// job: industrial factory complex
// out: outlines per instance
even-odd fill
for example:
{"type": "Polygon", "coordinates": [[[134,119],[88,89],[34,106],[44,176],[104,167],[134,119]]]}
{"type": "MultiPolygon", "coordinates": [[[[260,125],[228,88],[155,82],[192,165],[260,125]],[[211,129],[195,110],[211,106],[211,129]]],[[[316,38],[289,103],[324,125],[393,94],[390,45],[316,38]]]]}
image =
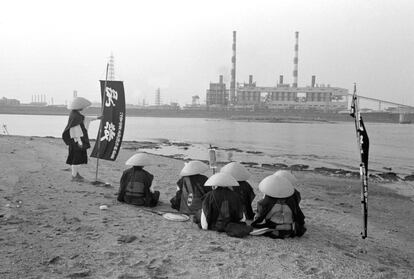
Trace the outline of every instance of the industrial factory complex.
{"type": "Polygon", "coordinates": [[[259,86],[253,80],[253,76],[249,75],[249,82],[241,84],[236,83],[236,31],[233,31],[233,40],[232,51],[233,49],[230,88],[228,89],[223,81],[223,76],[219,76],[219,83],[211,83],[206,93],[206,104],[208,109],[230,108],[234,110],[258,110],[262,109],[273,110],[310,110],[333,111],[340,111],[348,109],[348,97],[349,93],[347,89],[316,84],[316,76],[311,76],[311,86],[301,87],[298,86],[298,68],[299,34],[297,31],[295,34],[293,82],[292,84],[284,83],[283,75],[280,75],[278,83],[271,87],[259,86]]]}
{"type": "MultiPolygon", "coordinates": [[[[248,83],[236,83],[236,31],[233,31],[232,55],[231,60],[231,77],[229,87],[223,80],[223,75],[218,76],[218,82],[210,82],[205,95],[205,104],[199,101],[203,98],[202,94],[193,95],[191,104],[180,107],[177,103],[163,104],[159,87],[155,93],[155,101],[152,106],[144,99],[137,104],[127,104],[127,115],[132,116],[190,117],[223,118],[244,120],[275,121],[350,121],[349,112],[350,92],[346,89],[338,87],[316,83],[316,76],[309,77],[310,84],[306,86],[298,86],[299,38],[299,32],[295,32],[292,84],[284,83],[284,75],[279,75],[273,86],[261,86],[254,81],[253,74],[249,76],[248,83]]],[[[364,114],[364,120],[379,122],[414,123],[414,107],[363,96],[359,96],[359,100],[368,101],[377,105],[375,109],[362,108],[361,110],[364,114]]],[[[52,97],[48,103],[45,94],[32,95],[32,101],[28,104],[20,104],[20,100],[1,98],[0,103],[0,113],[7,114],[67,114],[66,105],[54,105],[52,97]]],[[[108,80],[115,80],[113,54],[109,61],[109,69],[108,80]]],[[[100,114],[101,103],[93,103],[89,111],[93,113],[100,114]]],[[[78,95],[75,90],[73,96],[78,95]]]]}

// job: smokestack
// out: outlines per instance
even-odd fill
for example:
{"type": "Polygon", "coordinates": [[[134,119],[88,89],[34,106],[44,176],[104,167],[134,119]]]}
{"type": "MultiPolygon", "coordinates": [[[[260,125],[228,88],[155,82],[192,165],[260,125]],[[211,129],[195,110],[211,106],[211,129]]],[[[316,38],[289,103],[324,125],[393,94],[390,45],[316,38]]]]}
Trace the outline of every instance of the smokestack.
{"type": "Polygon", "coordinates": [[[219,83],[222,84],[223,82],[223,75],[220,75],[219,78],[219,83]]]}
{"type": "Polygon", "coordinates": [[[253,82],[253,76],[251,75],[249,75],[249,84],[251,85],[253,82]]]}
{"type": "Polygon", "coordinates": [[[74,98],[77,97],[77,91],[75,89],[73,92],[73,96],[74,98]]]}
{"type": "Polygon", "coordinates": [[[231,74],[230,93],[230,104],[234,104],[236,87],[236,31],[233,31],[233,35],[232,54],[232,60],[231,58],[232,66],[231,74]]]}
{"type": "Polygon", "coordinates": [[[283,84],[283,75],[280,75],[279,78],[279,84],[283,84]]]}
{"type": "Polygon", "coordinates": [[[298,86],[298,42],[299,32],[295,32],[295,45],[294,49],[295,53],[294,61],[293,80],[294,78],[293,82],[292,87],[297,88],[298,86]]]}
{"type": "Polygon", "coordinates": [[[316,77],[315,75],[312,75],[311,87],[315,87],[316,77]]]}
{"type": "Polygon", "coordinates": [[[160,106],[161,104],[161,97],[160,88],[158,88],[156,92],[155,100],[155,104],[156,106],[160,106]]]}

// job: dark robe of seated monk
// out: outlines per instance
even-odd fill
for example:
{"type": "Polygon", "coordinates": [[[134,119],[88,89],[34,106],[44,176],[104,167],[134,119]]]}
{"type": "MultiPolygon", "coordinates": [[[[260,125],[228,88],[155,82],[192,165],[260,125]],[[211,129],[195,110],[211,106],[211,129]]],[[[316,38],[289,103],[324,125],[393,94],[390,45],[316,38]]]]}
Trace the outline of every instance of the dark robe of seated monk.
{"type": "Polygon", "coordinates": [[[213,230],[221,232],[225,231],[226,226],[230,223],[236,223],[240,222],[243,217],[243,208],[242,203],[240,199],[240,195],[229,188],[225,187],[219,187],[206,194],[202,204],[202,209],[205,215],[209,230],[213,230]]]}
{"type": "Polygon", "coordinates": [[[151,207],[156,206],[159,199],[160,191],[151,192],[150,189],[153,179],[153,175],[145,170],[138,166],[135,166],[131,168],[124,171],[120,181],[120,187],[117,200],[123,202],[140,206],[144,206],[151,207]]]}
{"type": "Polygon", "coordinates": [[[257,203],[257,213],[253,222],[250,226],[257,228],[265,228],[263,227],[271,228],[275,228],[276,224],[271,221],[265,218],[272,209],[276,203],[284,203],[289,206],[292,212],[292,217],[295,224],[295,231],[293,236],[302,236],[306,232],[305,223],[305,217],[299,205],[301,198],[300,192],[295,189],[294,193],[290,197],[284,198],[275,198],[265,195],[265,197],[257,203]]]}
{"type": "Polygon", "coordinates": [[[172,208],[186,214],[195,214],[201,207],[201,202],[203,197],[207,192],[211,191],[211,187],[205,186],[204,185],[208,178],[206,176],[199,174],[194,175],[181,177],[177,182],[178,189],[174,197],[170,201],[172,208]]]}
{"type": "Polygon", "coordinates": [[[251,205],[255,197],[255,194],[252,187],[251,186],[247,181],[238,181],[238,182],[240,186],[238,187],[234,187],[233,190],[240,195],[243,206],[243,211],[246,217],[246,219],[251,220],[254,218],[254,213],[251,205]]]}

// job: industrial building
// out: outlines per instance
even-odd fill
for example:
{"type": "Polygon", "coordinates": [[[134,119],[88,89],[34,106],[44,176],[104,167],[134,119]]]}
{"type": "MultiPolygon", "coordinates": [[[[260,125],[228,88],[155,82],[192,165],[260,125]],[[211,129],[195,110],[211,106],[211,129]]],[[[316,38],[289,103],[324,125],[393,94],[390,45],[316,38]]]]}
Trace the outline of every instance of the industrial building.
{"type": "Polygon", "coordinates": [[[306,109],[330,111],[335,111],[346,110],[348,106],[348,99],[347,101],[348,90],[341,88],[315,84],[315,76],[312,76],[312,82],[310,86],[302,87],[294,87],[283,83],[283,76],[280,76],[279,83],[273,87],[269,87],[257,86],[253,79],[252,74],[249,77],[249,83],[245,83],[237,87],[237,92],[235,108],[245,108],[249,106],[252,108],[257,107],[264,106],[269,109],[273,110],[280,109],[306,109]]]}
{"type": "Polygon", "coordinates": [[[5,97],[2,97],[0,100],[0,105],[6,105],[15,106],[20,105],[20,101],[16,99],[9,99],[5,97]]]}
{"type": "Polygon", "coordinates": [[[210,83],[209,89],[207,89],[206,97],[206,101],[207,107],[223,106],[227,106],[229,104],[228,99],[229,101],[229,91],[230,90],[226,89],[226,85],[223,81],[223,77],[224,76],[220,75],[218,83],[210,83]]]}
{"type": "Polygon", "coordinates": [[[236,83],[236,32],[233,31],[232,57],[231,60],[232,66],[231,73],[230,90],[226,90],[226,84],[223,83],[223,77],[220,76],[220,83],[210,83],[210,87],[207,91],[206,100],[207,106],[220,106],[232,109],[241,110],[263,108],[272,110],[287,109],[315,110],[332,111],[339,111],[348,109],[348,90],[343,88],[321,85],[316,84],[316,77],[312,75],[311,85],[303,87],[298,87],[298,69],[299,33],[295,32],[293,81],[292,85],[283,83],[283,76],[281,75],[277,84],[269,87],[263,86],[257,86],[253,79],[252,75],[249,76],[249,82],[241,84],[236,83]]]}

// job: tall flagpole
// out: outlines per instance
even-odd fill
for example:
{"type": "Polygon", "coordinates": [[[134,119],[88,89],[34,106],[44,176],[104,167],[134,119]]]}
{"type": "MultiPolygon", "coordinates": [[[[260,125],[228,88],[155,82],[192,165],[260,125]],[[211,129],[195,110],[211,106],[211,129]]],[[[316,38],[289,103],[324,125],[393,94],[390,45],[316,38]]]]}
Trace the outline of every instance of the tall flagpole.
{"type": "MultiPolygon", "coordinates": [[[[98,168],[99,164],[100,148],[100,141],[102,130],[102,121],[101,119],[98,133],[97,144],[96,170],[95,183],[98,183],[98,168]]],[[[109,63],[107,63],[105,80],[104,84],[104,88],[102,101],[101,108],[101,116],[103,115],[104,105],[104,101],[107,84],[108,73],[109,63]]]]}
{"type": "Polygon", "coordinates": [[[360,154],[361,161],[360,164],[360,177],[362,185],[361,194],[361,208],[363,217],[362,224],[362,230],[361,235],[364,240],[367,236],[367,230],[368,208],[367,204],[368,192],[368,184],[367,169],[366,169],[363,157],[364,152],[362,144],[363,144],[363,137],[361,134],[361,117],[359,109],[359,100],[356,94],[356,85],[354,82],[354,90],[352,103],[353,105],[353,112],[355,120],[355,126],[356,132],[357,144],[360,154]]]}

